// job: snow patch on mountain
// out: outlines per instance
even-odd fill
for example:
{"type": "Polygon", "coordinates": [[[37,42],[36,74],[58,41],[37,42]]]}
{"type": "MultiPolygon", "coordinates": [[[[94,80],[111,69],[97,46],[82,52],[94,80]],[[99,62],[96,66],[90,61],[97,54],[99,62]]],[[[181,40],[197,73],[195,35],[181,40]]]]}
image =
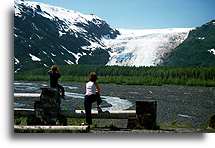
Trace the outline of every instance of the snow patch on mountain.
{"type": "Polygon", "coordinates": [[[78,61],[82,55],[83,54],[77,53],[79,54],[71,53],[75,58],[76,59],[76,63],[74,64],[78,64],[78,61]]]}
{"type": "Polygon", "coordinates": [[[215,55],[215,49],[214,48],[207,51],[211,53],[214,55],[215,55]]]}
{"type": "Polygon", "coordinates": [[[70,65],[70,64],[74,64],[72,61],[68,60],[64,60],[66,63],[70,65]]]}
{"type": "Polygon", "coordinates": [[[205,37],[198,37],[198,40],[205,40],[205,37]]]}
{"type": "Polygon", "coordinates": [[[51,54],[54,58],[56,55],[52,53],[51,54]]]}
{"type": "Polygon", "coordinates": [[[46,67],[48,67],[47,64],[42,64],[46,67]]]}
{"type": "Polygon", "coordinates": [[[48,54],[44,51],[42,51],[43,53],[47,55],[48,54]]]}
{"type": "Polygon", "coordinates": [[[19,64],[21,62],[16,58],[14,58],[15,62],[15,64],[19,64]]]}
{"type": "Polygon", "coordinates": [[[30,54],[29,55],[33,61],[40,61],[42,60],[34,55],[30,54]]]}
{"type": "Polygon", "coordinates": [[[22,69],[20,68],[16,69],[14,72],[16,73],[20,71],[22,69]]]}
{"type": "Polygon", "coordinates": [[[163,57],[170,52],[179,45],[187,38],[188,34],[193,28],[174,28],[172,29],[151,29],[135,30],[121,29],[117,29],[120,31],[121,35],[120,35],[115,39],[103,39],[103,43],[109,48],[112,50],[110,52],[109,50],[110,58],[110,59],[107,65],[119,65],[124,66],[122,65],[131,66],[155,66],[159,64],[162,60],[163,57]]]}
{"type": "Polygon", "coordinates": [[[65,34],[67,34],[62,32],[63,31],[59,31],[59,37],[60,37],[65,34]]]}

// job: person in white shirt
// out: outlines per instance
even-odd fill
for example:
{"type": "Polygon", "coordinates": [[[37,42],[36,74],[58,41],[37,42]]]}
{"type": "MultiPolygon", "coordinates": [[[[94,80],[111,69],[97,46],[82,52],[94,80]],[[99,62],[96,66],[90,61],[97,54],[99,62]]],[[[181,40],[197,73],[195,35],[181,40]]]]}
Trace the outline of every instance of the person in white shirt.
{"type": "Polygon", "coordinates": [[[86,124],[91,125],[92,123],[91,108],[92,110],[92,103],[97,102],[97,108],[98,112],[102,112],[101,108],[98,106],[100,105],[102,101],[100,95],[100,88],[98,84],[96,83],[97,77],[97,76],[95,72],[91,72],[89,77],[89,81],[86,84],[86,90],[84,104],[86,116],[86,124]]]}

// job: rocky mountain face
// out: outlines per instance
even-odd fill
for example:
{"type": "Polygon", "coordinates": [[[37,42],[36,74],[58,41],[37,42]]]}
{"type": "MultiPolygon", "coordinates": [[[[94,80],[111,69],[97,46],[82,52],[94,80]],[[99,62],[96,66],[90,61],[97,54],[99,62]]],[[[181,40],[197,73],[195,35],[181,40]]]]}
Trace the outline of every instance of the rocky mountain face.
{"type": "Polygon", "coordinates": [[[19,0],[15,0],[14,27],[14,71],[17,72],[20,70],[25,70],[40,67],[48,67],[54,64],[62,65],[69,64],[98,64],[105,65],[108,61],[110,56],[108,52],[109,49],[101,42],[101,38],[112,39],[116,38],[120,31],[113,29],[103,20],[93,14],[89,15],[85,15],[74,11],[35,2],[19,0]]]}
{"type": "Polygon", "coordinates": [[[183,67],[192,66],[215,66],[215,20],[213,20],[203,25],[192,30],[189,34],[188,38],[181,44],[171,52],[165,57],[163,63],[160,65],[169,66],[179,66],[183,67]]]}

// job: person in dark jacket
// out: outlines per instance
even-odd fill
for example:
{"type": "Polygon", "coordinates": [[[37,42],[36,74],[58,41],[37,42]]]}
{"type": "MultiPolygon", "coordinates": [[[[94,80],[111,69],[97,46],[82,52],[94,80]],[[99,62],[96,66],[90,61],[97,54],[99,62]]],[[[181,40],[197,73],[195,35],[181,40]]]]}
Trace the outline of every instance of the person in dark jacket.
{"type": "Polygon", "coordinates": [[[58,83],[58,81],[61,76],[60,71],[59,73],[59,69],[57,65],[54,65],[50,68],[52,69],[48,71],[48,73],[50,77],[50,87],[53,88],[57,88],[60,93],[61,91],[61,95],[64,99],[65,95],[65,91],[63,86],[58,83]]]}

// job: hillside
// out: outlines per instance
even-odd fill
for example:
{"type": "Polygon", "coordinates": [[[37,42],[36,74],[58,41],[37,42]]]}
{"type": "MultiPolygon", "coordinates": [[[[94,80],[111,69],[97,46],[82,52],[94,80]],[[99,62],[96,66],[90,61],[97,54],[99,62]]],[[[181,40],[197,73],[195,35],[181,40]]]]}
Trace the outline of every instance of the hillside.
{"type": "Polygon", "coordinates": [[[192,66],[215,66],[215,20],[212,21],[205,24],[200,27],[198,27],[190,32],[187,39],[180,45],[176,48],[167,56],[166,56],[162,65],[167,66],[179,66],[183,67],[192,66]]]}

